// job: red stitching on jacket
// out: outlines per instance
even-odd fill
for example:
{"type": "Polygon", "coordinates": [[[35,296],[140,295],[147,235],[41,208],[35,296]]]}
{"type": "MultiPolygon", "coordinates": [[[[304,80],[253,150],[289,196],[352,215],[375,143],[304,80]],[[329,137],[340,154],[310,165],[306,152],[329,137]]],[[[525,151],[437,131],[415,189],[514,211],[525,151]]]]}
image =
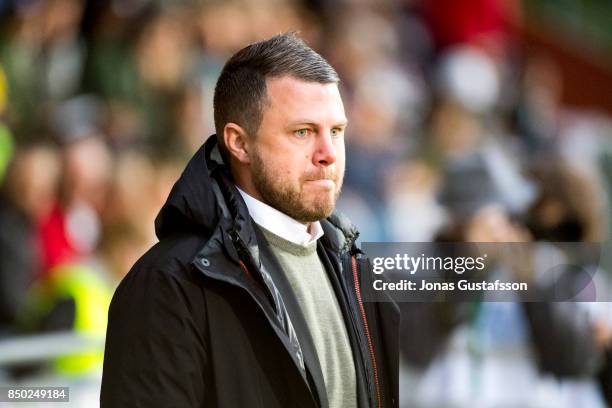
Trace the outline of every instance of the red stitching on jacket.
{"type": "Polygon", "coordinates": [[[250,272],[242,260],[239,260],[240,265],[245,273],[252,279],[254,279],[250,272]]]}
{"type": "Polygon", "coordinates": [[[355,256],[352,256],[352,268],[354,279],[355,285],[355,289],[363,321],[371,358],[373,366],[377,401],[377,407],[380,408],[382,407],[381,400],[381,396],[377,366],[377,364],[368,324],[364,307],[361,295],[359,280],[358,278],[357,263],[355,256]]]}

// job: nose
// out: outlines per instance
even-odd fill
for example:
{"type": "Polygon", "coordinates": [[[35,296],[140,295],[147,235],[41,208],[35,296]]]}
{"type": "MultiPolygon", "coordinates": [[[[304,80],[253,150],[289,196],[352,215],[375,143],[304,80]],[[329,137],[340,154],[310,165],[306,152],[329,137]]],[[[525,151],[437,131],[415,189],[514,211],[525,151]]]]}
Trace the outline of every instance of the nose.
{"type": "Polygon", "coordinates": [[[329,166],[336,162],[337,155],[336,148],[334,144],[331,136],[329,132],[325,132],[324,134],[320,134],[317,138],[316,148],[313,158],[315,165],[324,167],[329,166]]]}

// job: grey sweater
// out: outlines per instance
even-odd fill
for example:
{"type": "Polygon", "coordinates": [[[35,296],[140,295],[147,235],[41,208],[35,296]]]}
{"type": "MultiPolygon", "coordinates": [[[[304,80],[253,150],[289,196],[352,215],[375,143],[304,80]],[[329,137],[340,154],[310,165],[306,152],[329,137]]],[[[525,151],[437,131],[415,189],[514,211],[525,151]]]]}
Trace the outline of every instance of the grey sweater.
{"type": "Polygon", "coordinates": [[[314,241],[305,246],[296,244],[274,234],[262,227],[263,232],[273,253],[277,258],[293,290],[306,321],[319,359],[326,387],[329,408],[352,408],[357,406],[355,368],[351,349],[346,328],[340,308],[327,274],[317,252],[317,243],[314,241]]]}

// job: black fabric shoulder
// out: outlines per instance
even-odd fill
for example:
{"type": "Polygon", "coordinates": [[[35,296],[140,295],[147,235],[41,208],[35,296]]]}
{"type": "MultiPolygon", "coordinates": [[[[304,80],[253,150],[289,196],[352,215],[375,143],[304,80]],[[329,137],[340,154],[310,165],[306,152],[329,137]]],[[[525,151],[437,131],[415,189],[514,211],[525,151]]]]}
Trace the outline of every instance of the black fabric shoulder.
{"type": "Polygon", "coordinates": [[[183,259],[190,252],[184,238],[176,242],[165,240],[155,246],[138,261],[116,290],[110,307],[101,395],[101,407],[131,406],[137,407],[202,406],[205,394],[203,385],[207,362],[205,323],[206,302],[202,288],[198,283],[199,277],[183,259]]]}

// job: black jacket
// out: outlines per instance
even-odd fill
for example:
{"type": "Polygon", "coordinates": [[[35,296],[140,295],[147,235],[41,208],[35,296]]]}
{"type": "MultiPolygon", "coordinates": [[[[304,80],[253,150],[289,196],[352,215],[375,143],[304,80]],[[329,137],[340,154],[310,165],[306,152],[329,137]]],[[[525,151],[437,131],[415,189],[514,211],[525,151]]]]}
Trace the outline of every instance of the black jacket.
{"type": "MultiPolygon", "coordinates": [[[[110,307],[101,395],[101,408],[120,407],[246,407],[251,408],[328,407],[321,368],[303,316],[287,281],[256,224],[252,222],[247,209],[223,165],[213,135],[192,158],[156,219],[156,232],[160,241],[139,260],[118,287],[110,307]]],[[[361,301],[360,288],[370,276],[368,261],[355,245],[357,232],[341,215],[335,214],[321,222],[325,233],[318,243],[318,252],[326,267],[344,316],[355,363],[359,407],[393,407],[398,405],[398,339],[399,313],[394,303],[365,303],[361,301]]]]}

